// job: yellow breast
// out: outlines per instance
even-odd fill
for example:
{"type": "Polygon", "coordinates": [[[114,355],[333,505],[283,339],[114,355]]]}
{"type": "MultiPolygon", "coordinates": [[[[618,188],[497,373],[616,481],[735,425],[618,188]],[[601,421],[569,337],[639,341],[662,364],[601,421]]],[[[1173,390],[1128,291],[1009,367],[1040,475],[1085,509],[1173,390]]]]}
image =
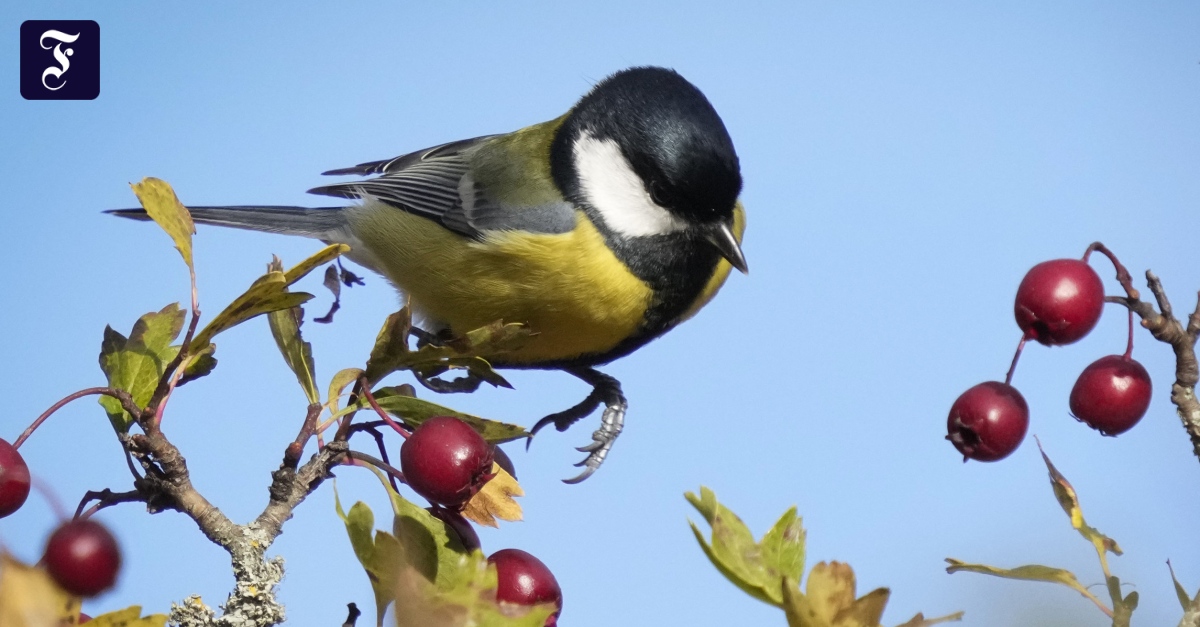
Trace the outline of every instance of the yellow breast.
{"type": "Polygon", "coordinates": [[[451,232],[429,220],[386,206],[370,204],[351,214],[351,226],[371,265],[384,274],[409,297],[414,308],[460,333],[497,321],[526,323],[538,334],[517,351],[496,357],[503,363],[522,364],[568,360],[586,354],[604,354],[638,330],[653,296],[650,288],[627,269],[605,244],[602,236],[582,212],[577,212],[579,227],[565,234],[533,234],[517,231],[492,233],[482,241],[474,241],[451,232]]]}

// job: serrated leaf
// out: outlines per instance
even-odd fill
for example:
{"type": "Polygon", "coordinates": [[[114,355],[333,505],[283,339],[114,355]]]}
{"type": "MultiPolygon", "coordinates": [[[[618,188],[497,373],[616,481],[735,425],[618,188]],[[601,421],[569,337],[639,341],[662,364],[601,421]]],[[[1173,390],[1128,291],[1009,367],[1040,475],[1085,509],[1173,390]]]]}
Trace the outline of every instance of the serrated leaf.
{"type": "Polygon", "coordinates": [[[106,613],[95,617],[88,623],[89,627],[164,627],[168,617],[163,614],[153,614],[146,616],[141,615],[142,607],[135,605],[124,609],[106,613]]]}
{"type": "Polygon", "coordinates": [[[336,511],[344,523],[354,552],[369,578],[376,602],[376,625],[381,625],[386,608],[392,601],[395,590],[397,574],[403,564],[400,546],[396,538],[384,532],[374,530],[374,514],[367,505],[361,501],[354,504],[348,514],[343,509],[335,486],[334,490],[336,511]]]}
{"type": "MultiPolygon", "coordinates": [[[[459,419],[471,426],[489,443],[498,444],[528,437],[528,431],[520,426],[487,419],[460,412],[420,399],[399,393],[395,387],[385,387],[374,391],[373,396],[381,408],[401,419],[405,424],[414,429],[428,419],[439,416],[451,416],[459,419]]],[[[371,407],[366,399],[361,399],[355,406],[361,410],[371,407]]]]}
{"type": "Polygon", "coordinates": [[[961,620],[964,613],[960,611],[943,616],[930,619],[926,619],[922,613],[916,614],[913,618],[896,627],[929,627],[933,625],[951,622],[957,622],[961,620]]]}
{"type": "Polygon", "coordinates": [[[320,399],[315,380],[315,367],[310,343],[303,340],[300,329],[303,319],[303,307],[295,307],[277,311],[267,314],[269,325],[277,346],[286,363],[295,375],[310,404],[319,403],[320,399]]]}
{"type": "MultiPolygon", "coordinates": [[[[166,366],[177,354],[179,347],[170,344],[178,335],[182,328],[185,314],[178,304],[171,304],[159,311],[145,314],[134,325],[128,338],[109,327],[105,328],[99,359],[100,366],[107,378],[108,386],[128,392],[139,407],[145,407],[163,375],[166,366]]],[[[115,429],[121,432],[127,431],[133,418],[122,408],[119,401],[107,396],[101,396],[99,402],[105,409],[115,429]]]]}
{"type": "Polygon", "coordinates": [[[195,232],[195,227],[189,212],[179,200],[169,184],[157,178],[147,177],[140,182],[131,185],[132,189],[150,218],[155,222],[171,237],[189,269],[194,271],[192,251],[192,236],[195,232]]]}
{"type": "MultiPolygon", "coordinates": [[[[1073,487],[1051,462],[1039,442],[1038,446],[1045,464],[1048,470],[1053,491],[1057,500],[1062,508],[1069,516],[1072,526],[1086,539],[1093,544],[1100,556],[1102,562],[1106,562],[1104,555],[1107,551],[1120,556],[1122,551],[1115,540],[1106,536],[1085,522],[1077,494],[1073,487]]],[[[1106,563],[1103,570],[1108,571],[1106,563]]]]}
{"type": "Polygon", "coordinates": [[[498,464],[493,463],[492,471],[494,475],[465,505],[461,513],[466,518],[479,524],[498,528],[496,518],[512,522],[522,520],[523,514],[520,506],[513,497],[525,496],[523,490],[516,480],[498,464]]]}
{"type": "Polygon", "coordinates": [[[947,558],[947,572],[952,574],[961,571],[972,572],[1010,579],[1050,582],[1060,584],[1075,590],[1098,605],[1104,607],[1102,603],[1084,586],[1080,583],[1072,572],[1062,569],[1038,565],[1026,565],[1010,569],[1004,569],[981,564],[965,563],[955,559],[947,558]]]}
{"type": "Polygon", "coordinates": [[[769,570],[779,575],[792,578],[798,581],[803,576],[805,561],[805,546],[806,534],[803,528],[801,519],[797,513],[797,508],[793,506],[786,512],[764,536],[760,542],[763,564],[769,570]]]}
{"type": "Polygon", "coordinates": [[[61,590],[44,570],[23,564],[5,553],[0,556],[0,625],[7,627],[59,627],[64,623],[70,624],[78,617],[80,609],[80,598],[72,596],[61,590]]]}
{"type": "Polygon", "coordinates": [[[768,572],[762,561],[761,549],[744,523],[731,511],[717,501],[714,492],[703,486],[699,497],[689,492],[684,497],[701,513],[712,529],[711,543],[706,541],[695,524],[690,523],[699,543],[710,560],[729,580],[752,596],[773,605],[781,606],[782,598],[778,583],[783,576],[768,572]]]}

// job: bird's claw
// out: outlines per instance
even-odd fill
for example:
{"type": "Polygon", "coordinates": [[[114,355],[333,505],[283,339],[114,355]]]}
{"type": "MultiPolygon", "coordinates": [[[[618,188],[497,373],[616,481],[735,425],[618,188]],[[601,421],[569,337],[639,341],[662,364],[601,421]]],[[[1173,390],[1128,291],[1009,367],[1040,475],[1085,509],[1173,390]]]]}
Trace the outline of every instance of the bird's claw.
{"type": "Polygon", "coordinates": [[[580,475],[573,478],[564,480],[564,483],[573,484],[581,482],[593,474],[602,464],[617,438],[623,429],[626,406],[625,399],[621,398],[615,402],[608,404],[603,414],[601,427],[592,434],[593,442],[576,449],[588,453],[587,457],[574,466],[586,468],[580,475]]]}
{"type": "Polygon", "coordinates": [[[619,382],[614,378],[590,368],[565,370],[593,386],[593,390],[583,401],[564,411],[549,415],[539,420],[529,432],[526,448],[531,446],[533,435],[552,423],[558,431],[564,431],[576,422],[595,411],[601,404],[605,405],[600,428],[592,434],[592,442],[576,449],[581,452],[588,453],[587,457],[574,466],[586,468],[577,476],[563,481],[571,485],[579,483],[591,476],[601,465],[623,428],[627,405],[619,382]]]}

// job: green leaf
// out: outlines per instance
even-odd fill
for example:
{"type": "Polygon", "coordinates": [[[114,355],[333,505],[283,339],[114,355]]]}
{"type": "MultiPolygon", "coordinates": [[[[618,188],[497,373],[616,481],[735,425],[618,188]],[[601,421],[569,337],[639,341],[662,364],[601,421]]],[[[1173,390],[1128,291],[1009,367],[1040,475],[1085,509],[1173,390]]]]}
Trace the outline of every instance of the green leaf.
{"type": "Polygon", "coordinates": [[[716,568],[732,582],[752,596],[769,604],[781,606],[783,602],[779,582],[785,575],[768,569],[762,560],[762,549],[754,540],[750,531],[734,513],[717,501],[713,492],[703,486],[699,497],[689,492],[684,497],[701,513],[712,529],[711,543],[705,541],[703,535],[694,523],[689,523],[702,549],[716,568]]]}
{"type": "Polygon", "coordinates": [[[218,334],[262,314],[298,306],[314,297],[310,294],[301,292],[292,293],[287,290],[287,281],[284,272],[272,271],[256,280],[246,292],[239,296],[228,306],[207,324],[195,337],[194,345],[206,346],[218,334]]]}
{"type": "MultiPolygon", "coordinates": [[[[473,427],[488,442],[494,444],[506,442],[528,437],[528,431],[520,426],[487,419],[460,412],[420,399],[399,393],[395,387],[384,387],[375,391],[373,395],[382,409],[400,418],[406,425],[415,428],[430,418],[441,416],[452,416],[458,418],[473,427]]],[[[370,409],[370,403],[364,398],[358,401],[355,407],[359,409],[370,409]]]]}
{"type": "Polygon", "coordinates": [[[377,335],[376,341],[369,356],[364,374],[372,385],[399,368],[395,365],[410,351],[408,345],[408,336],[411,329],[411,312],[407,306],[399,311],[389,315],[377,335]]]}
{"type": "Polygon", "coordinates": [[[348,515],[343,509],[335,486],[335,505],[338,515],[344,521],[351,544],[356,556],[366,572],[371,583],[376,603],[376,624],[381,625],[387,606],[392,602],[396,585],[396,578],[403,563],[399,542],[393,537],[385,532],[374,530],[374,514],[367,505],[361,501],[354,504],[348,515]]]}
{"type": "Polygon", "coordinates": [[[961,571],[972,572],[1010,579],[1050,582],[1066,586],[1078,592],[1107,612],[1107,607],[1084,586],[1080,583],[1072,572],[1062,569],[1038,565],[1026,565],[1011,569],[1003,569],[986,565],[966,563],[948,557],[945,561],[951,565],[946,568],[947,572],[952,574],[961,571]]]}
{"type": "Polygon", "coordinates": [[[406,307],[387,318],[378,335],[366,367],[367,380],[374,384],[393,372],[404,370],[415,371],[427,377],[435,376],[452,369],[466,370],[482,380],[498,387],[511,387],[503,377],[494,371],[488,362],[480,356],[501,354],[519,347],[532,333],[526,325],[515,323],[504,324],[496,322],[468,332],[463,336],[444,340],[437,344],[427,344],[416,350],[409,349],[408,337],[412,328],[410,309],[406,307]]]}
{"type": "Polygon", "coordinates": [[[542,627],[556,608],[551,604],[524,606],[497,603],[495,599],[497,583],[496,568],[488,563],[480,551],[459,555],[451,567],[455,574],[447,586],[434,587],[411,569],[406,569],[401,573],[395,605],[395,614],[398,627],[469,626],[480,627],[542,627]]]}
{"type": "Polygon", "coordinates": [[[287,288],[318,266],[335,258],[350,249],[347,245],[335,244],[323,249],[286,272],[271,270],[257,280],[244,292],[207,324],[194,338],[193,345],[206,346],[218,334],[259,315],[296,307],[311,299],[313,295],[302,292],[289,292],[287,288]]]}
{"type": "Polygon", "coordinates": [[[189,355],[184,366],[183,373],[179,380],[178,385],[182,385],[193,380],[206,376],[214,370],[218,361],[213,355],[215,351],[216,345],[211,343],[199,350],[193,350],[189,355]]]}
{"type": "Polygon", "coordinates": [[[446,524],[421,507],[403,498],[393,489],[382,472],[372,466],[367,466],[378,478],[388,494],[394,513],[392,531],[402,548],[405,563],[440,588],[445,585],[447,578],[453,576],[453,564],[457,563],[459,555],[466,551],[456,533],[449,530],[446,524]]]}
{"type": "MultiPolygon", "coordinates": [[[[319,403],[320,399],[315,380],[315,369],[311,344],[303,340],[300,329],[303,322],[303,308],[298,307],[269,312],[267,316],[272,335],[285,361],[295,375],[310,404],[319,403]]],[[[276,257],[268,268],[274,271],[282,271],[282,264],[276,257]]]]}
{"type": "Polygon", "coordinates": [[[763,563],[767,569],[777,574],[799,580],[804,572],[806,534],[802,526],[802,521],[797,513],[797,508],[792,506],[765,535],[760,543],[763,563]]]}
{"type": "MultiPolygon", "coordinates": [[[[109,386],[129,393],[138,407],[145,407],[164,374],[165,367],[176,355],[179,348],[170,344],[181,332],[185,314],[178,304],[171,304],[159,311],[145,314],[134,325],[128,338],[109,327],[105,329],[99,359],[100,367],[107,377],[109,386]]],[[[121,406],[118,400],[102,395],[99,402],[105,409],[115,429],[121,432],[127,431],[133,419],[121,406]]]]}
{"type": "Polygon", "coordinates": [[[356,368],[347,368],[337,372],[331,380],[328,390],[327,404],[331,413],[337,414],[340,396],[345,388],[356,381],[364,374],[363,370],[356,368]]]}
{"type": "Polygon", "coordinates": [[[169,184],[157,178],[149,177],[131,186],[147,214],[154,221],[171,237],[189,269],[194,271],[192,252],[192,236],[195,232],[195,227],[189,212],[178,199],[175,193],[169,184]]]}

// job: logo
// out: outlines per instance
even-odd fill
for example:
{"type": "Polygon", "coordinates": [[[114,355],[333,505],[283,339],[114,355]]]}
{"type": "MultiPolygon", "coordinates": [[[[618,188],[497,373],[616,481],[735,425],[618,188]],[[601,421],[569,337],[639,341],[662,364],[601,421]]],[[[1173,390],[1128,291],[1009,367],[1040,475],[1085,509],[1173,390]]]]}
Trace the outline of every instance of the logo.
{"type": "Polygon", "coordinates": [[[20,92],[26,100],[93,100],[100,94],[100,36],[98,23],[88,20],[30,20],[23,23],[20,30],[20,92]]]}

